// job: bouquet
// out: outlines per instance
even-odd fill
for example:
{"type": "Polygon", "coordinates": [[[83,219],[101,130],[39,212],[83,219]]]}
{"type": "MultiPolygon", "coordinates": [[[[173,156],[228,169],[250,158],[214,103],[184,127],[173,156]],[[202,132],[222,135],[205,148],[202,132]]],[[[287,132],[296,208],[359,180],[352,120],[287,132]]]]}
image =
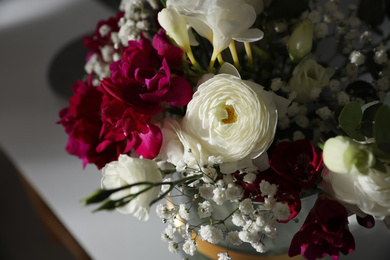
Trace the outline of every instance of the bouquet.
{"type": "Polygon", "coordinates": [[[97,210],[116,210],[125,214],[131,214],[143,221],[148,219],[151,205],[156,204],[156,213],[167,226],[161,235],[172,254],[182,251],[189,256],[194,255],[201,240],[212,244],[225,243],[225,248],[214,258],[231,259],[232,248],[247,245],[260,254],[267,252],[267,239],[277,237],[279,228],[288,222],[294,222],[301,209],[301,198],[308,194],[318,194],[318,198],[303,223],[292,223],[301,227],[293,237],[288,252],[289,256],[301,255],[308,259],[321,258],[328,254],[334,259],[354,251],[354,239],[348,227],[348,216],[355,215],[360,225],[371,228],[376,220],[390,222],[390,102],[389,87],[390,65],[387,47],[390,35],[381,25],[390,15],[389,0],[361,1],[344,7],[338,0],[209,0],[123,0],[115,16],[99,22],[93,35],[84,37],[84,44],[89,50],[85,66],[86,76],[75,83],[69,106],[60,112],[60,122],[69,136],[66,151],[82,159],[83,165],[95,164],[102,172],[101,188],[85,199],[85,204],[101,203],[97,210]],[[225,216],[216,216],[217,212],[225,212],[225,216]]]}

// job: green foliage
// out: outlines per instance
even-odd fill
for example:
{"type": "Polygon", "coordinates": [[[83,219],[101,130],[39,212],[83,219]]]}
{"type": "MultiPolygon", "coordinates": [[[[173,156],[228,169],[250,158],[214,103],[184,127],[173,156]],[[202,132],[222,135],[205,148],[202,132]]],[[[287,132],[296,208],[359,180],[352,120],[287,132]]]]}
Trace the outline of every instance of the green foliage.
{"type": "Polygon", "coordinates": [[[339,118],[339,124],[348,136],[358,141],[365,141],[369,138],[373,138],[375,141],[369,145],[373,151],[378,160],[374,168],[380,171],[385,171],[383,163],[390,164],[390,107],[388,104],[390,98],[386,98],[385,104],[378,102],[372,102],[360,107],[359,102],[352,102],[346,105],[341,112],[339,118]]]}
{"type": "Polygon", "coordinates": [[[372,102],[367,104],[362,108],[363,110],[363,116],[362,120],[361,129],[362,134],[369,138],[370,138],[374,137],[373,128],[373,127],[375,120],[375,116],[378,109],[383,105],[377,101],[376,102],[372,102]]]}
{"type": "Polygon", "coordinates": [[[383,152],[389,154],[389,158],[390,156],[390,107],[386,105],[382,105],[378,110],[375,117],[375,123],[373,129],[374,135],[376,142],[377,147],[383,152]]]}
{"type": "Polygon", "coordinates": [[[350,137],[359,141],[364,141],[365,139],[364,135],[362,134],[360,130],[361,122],[363,117],[363,113],[359,103],[355,101],[348,104],[347,104],[341,112],[339,116],[339,122],[340,126],[346,133],[350,137]]]}

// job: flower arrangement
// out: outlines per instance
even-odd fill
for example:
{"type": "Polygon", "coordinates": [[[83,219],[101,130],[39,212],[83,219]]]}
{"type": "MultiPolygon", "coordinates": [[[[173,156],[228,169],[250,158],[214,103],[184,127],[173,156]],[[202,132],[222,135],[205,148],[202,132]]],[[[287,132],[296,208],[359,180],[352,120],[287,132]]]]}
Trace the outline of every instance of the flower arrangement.
{"type": "Polygon", "coordinates": [[[86,77],[74,84],[69,106],[60,112],[60,121],[69,136],[66,151],[82,159],[84,165],[95,164],[102,172],[101,188],[83,201],[87,204],[102,203],[97,210],[117,210],[125,214],[131,214],[143,221],[148,219],[151,205],[157,202],[156,213],[168,225],[162,235],[172,253],[182,251],[192,257],[196,252],[199,241],[206,241],[212,244],[225,243],[226,249],[218,254],[218,260],[231,259],[231,246],[248,245],[260,254],[267,251],[266,237],[275,239],[282,224],[294,221],[301,210],[301,199],[306,194],[319,193],[317,200],[303,223],[293,223],[303,227],[293,236],[288,252],[289,256],[301,255],[308,259],[323,258],[327,253],[334,259],[354,251],[354,239],[348,228],[348,216],[355,214],[359,224],[368,228],[374,225],[375,219],[390,222],[390,102],[389,87],[390,65],[387,46],[390,35],[383,32],[382,22],[390,16],[390,4],[383,0],[372,1],[364,0],[344,7],[338,0],[321,1],[317,0],[209,0],[122,0],[117,16],[99,22],[93,35],[84,37],[85,46],[90,50],[85,65],[86,77]],[[225,208],[225,216],[217,217],[214,213],[225,208]],[[225,225],[230,220],[234,227],[225,225]]]}

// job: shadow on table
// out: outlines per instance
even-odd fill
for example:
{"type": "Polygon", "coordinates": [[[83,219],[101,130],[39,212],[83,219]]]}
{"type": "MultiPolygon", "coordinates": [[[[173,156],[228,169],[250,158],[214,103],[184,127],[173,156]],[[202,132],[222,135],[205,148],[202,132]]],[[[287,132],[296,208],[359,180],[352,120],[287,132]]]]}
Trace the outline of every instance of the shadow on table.
{"type": "Polygon", "coordinates": [[[87,260],[91,259],[84,250],[29,183],[18,170],[12,162],[0,148],[1,189],[0,187],[0,259],[5,260],[23,260],[28,259],[51,260],[87,260]]]}

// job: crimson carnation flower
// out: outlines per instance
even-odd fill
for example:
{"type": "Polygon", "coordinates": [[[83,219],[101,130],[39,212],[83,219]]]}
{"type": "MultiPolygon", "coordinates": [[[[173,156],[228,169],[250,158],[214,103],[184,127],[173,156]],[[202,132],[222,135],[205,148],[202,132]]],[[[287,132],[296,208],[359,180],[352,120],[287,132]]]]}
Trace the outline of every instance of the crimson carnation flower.
{"type": "Polygon", "coordinates": [[[100,87],[93,87],[91,84],[92,78],[90,75],[88,84],[82,81],[77,81],[73,86],[74,95],[70,99],[70,105],[59,113],[61,120],[57,122],[63,125],[67,134],[69,135],[66,147],[66,151],[70,154],[77,156],[82,159],[84,168],[89,163],[93,163],[100,169],[107,163],[111,161],[116,160],[120,153],[125,153],[129,151],[123,137],[116,139],[106,135],[106,131],[102,131],[101,105],[104,94],[100,87]]]}
{"type": "Polygon", "coordinates": [[[312,143],[308,140],[304,139],[293,142],[280,142],[272,152],[270,159],[270,165],[281,177],[303,188],[312,188],[320,175],[321,170],[323,166],[322,153],[316,153],[312,143]]]}
{"type": "Polygon", "coordinates": [[[294,236],[290,246],[289,253],[290,257],[301,254],[309,260],[312,260],[323,257],[328,253],[334,260],[338,259],[340,252],[346,255],[347,254],[354,251],[355,246],[354,239],[348,228],[348,214],[345,208],[338,202],[329,198],[324,194],[319,196],[315,205],[308,215],[301,229],[294,236]]]}
{"type": "MultiPolygon", "coordinates": [[[[112,101],[118,102],[130,107],[138,113],[146,115],[156,115],[162,111],[162,104],[165,102],[172,106],[181,107],[185,105],[191,100],[193,92],[191,84],[185,78],[171,74],[171,70],[165,58],[158,55],[158,49],[153,48],[151,42],[142,35],[140,41],[129,41],[129,47],[124,50],[122,54],[123,56],[121,60],[110,65],[111,77],[103,79],[102,86],[112,101]]],[[[169,53],[177,53],[177,47],[171,46],[172,52],[164,50],[165,56],[169,53]]],[[[177,60],[180,56],[175,59],[169,56],[169,60],[177,60]]],[[[157,47],[161,47],[160,43],[157,47]]]]}
{"type": "Polygon", "coordinates": [[[168,44],[164,39],[164,34],[157,34],[154,41],[156,46],[152,46],[151,42],[142,35],[140,41],[129,41],[129,46],[122,52],[122,59],[110,65],[111,77],[103,79],[101,83],[107,97],[102,107],[104,121],[121,130],[122,134],[135,149],[143,157],[151,159],[158,155],[162,142],[161,129],[152,123],[153,116],[161,112],[164,104],[166,103],[173,106],[180,107],[185,105],[191,100],[193,92],[192,87],[188,81],[183,77],[172,74],[168,62],[178,65],[183,55],[182,51],[178,52],[178,48],[168,44]]]}

